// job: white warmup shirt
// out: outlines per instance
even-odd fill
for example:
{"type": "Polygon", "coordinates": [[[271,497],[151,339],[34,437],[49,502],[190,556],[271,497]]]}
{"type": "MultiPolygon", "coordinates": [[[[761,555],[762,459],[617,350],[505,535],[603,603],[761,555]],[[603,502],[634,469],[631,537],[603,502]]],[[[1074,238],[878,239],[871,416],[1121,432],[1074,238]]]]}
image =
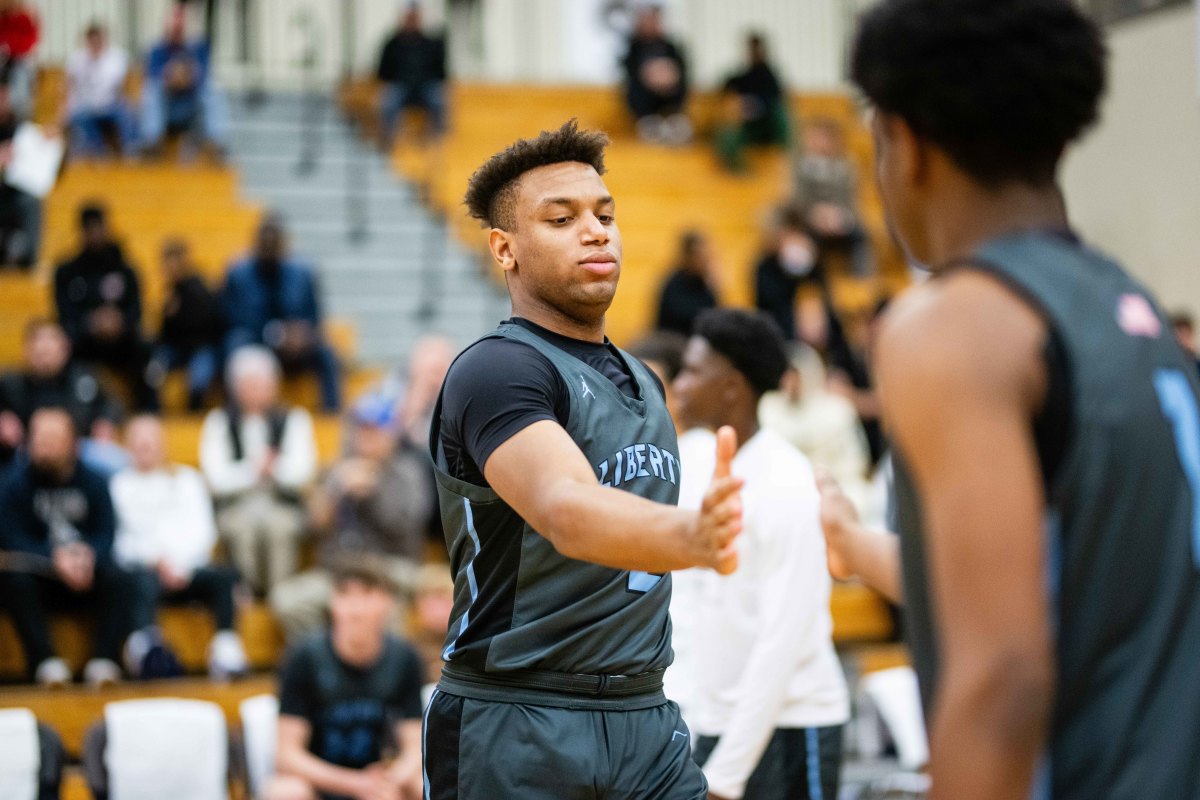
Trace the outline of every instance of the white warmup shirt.
{"type": "MultiPolygon", "coordinates": [[[[224,409],[218,408],[209,412],[203,423],[200,442],[200,462],[202,471],[215,497],[223,499],[239,495],[259,485],[261,468],[267,456],[269,444],[269,429],[267,419],[259,414],[241,419],[242,459],[235,460],[229,426],[229,419],[224,409]]],[[[302,408],[293,408],[288,413],[281,443],[271,473],[272,480],[281,489],[298,492],[312,481],[316,473],[317,456],[312,417],[302,408]]]]}
{"type": "Polygon", "coordinates": [[[181,575],[189,576],[198,568],[208,565],[217,539],[212,503],[202,478],[196,470],[186,466],[174,466],[145,473],[128,467],[114,476],[111,482],[111,493],[117,518],[117,530],[114,548],[118,562],[125,566],[154,566],[163,560],[181,575]]]}
{"type": "Polygon", "coordinates": [[[96,58],[85,48],[77,50],[68,57],[66,68],[68,83],[68,112],[72,114],[83,112],[95,113],[108,111],[114,108],[121,99],[128,70],[128,56],[120,47],[109,46],[96,58]]]}
{"type": "MultiPolygon", "coordinates": [[[[743,478],[744,528],[739,540],[739,568],[731,577],[705,573],[697,612],[704,625],[689,657],[696,684],[695,710],[687,721],[695,734],[721,737],[704,768],[713,794],[739,799],[776,728],[828,727],[845,723],[850,716],[846,683],[831,640],[832,624],[829,608],[831,584],[819,522],[819,498],[812,469],[804,455],[774,432],[763,429],[742,446],[733,461],[732,473],[743,478]]],[[[688,470],[684,464],[683,486],[693,481],[709,482],[711,470],[688,470]]],[[[689,486],[682,495],[694,499],[696,491],[689,486]]]]}
{"type": "MultiPolygon", "coordinates": [[[[670,604],[674,661],[664,674],[664,690],[667,697],[678,704],[683,718],[690,726],[698,689],[694,666],[697,641],[703,634],[705,624],[700,606],[706,569],[694,568],[672,572],[672,594],[670,604]]],[[[716,436],[706,429],[694,428],[679,436],[679,458],[682,476],[679,506],[686,508],[699,508],[715,467],[716,436]]]]}

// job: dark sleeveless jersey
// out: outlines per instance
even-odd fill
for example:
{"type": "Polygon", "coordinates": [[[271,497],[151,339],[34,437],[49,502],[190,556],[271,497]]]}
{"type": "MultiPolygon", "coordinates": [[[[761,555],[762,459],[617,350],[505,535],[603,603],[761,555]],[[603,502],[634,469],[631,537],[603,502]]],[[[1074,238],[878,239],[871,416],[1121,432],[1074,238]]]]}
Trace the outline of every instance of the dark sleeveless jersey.
{"type": "MultiPolygon", "coordinates": [[[[1062,363],[1047,369],[1064,369],[1069,398],[1061,456],[1046,476],[1045,548],[1056,635],[1057,683],[1051,738],[1039,787],[1039,796],[1075,800],[1119,799],[1162,800],[1200,797],[1200,552],[1200,385],[1163,315],[1146,292],[1116,264],[1069,239],[1047,233],[1025,233],[991,241],[966,260],[968,265],[997,277],[1040,313],[1061,347],[1062,363]]],[[[939,661],[935,603],[929,592],[920,503],[901,453],[896,456],[896,496],[910,642],[927,712],[937,687],[939,661]]],[[[1044,439],[1054,433],[1037,426],[1039,452],[1045,454],[1044,439]]]]}
{"type": "MultiPolygon", "coordinates": [[[[527,669],[593,675],[635,675],[667,667],[671,660],[669,608],[670,577],[609,568],[565,557],[490,489],[459,480],[448,473],[437,433],[441,426],[439,401],[433,425],[441,513],[455,581],[455,596],[444,654],[447,662],[497,674],[527,669]]],[[[634,357],[621,353],[636,383],[637,397],[626,396],[603,374],[522,326],[507,322],[483,339],[502,337],[522,342],[540,351],[559,372],[570,391],[570,412],[564,428],[592,465],[601,484],[616,487],[660,503],[675,504],[678,499],[680,469],[675,429],[653,374],[634,357]]]]}

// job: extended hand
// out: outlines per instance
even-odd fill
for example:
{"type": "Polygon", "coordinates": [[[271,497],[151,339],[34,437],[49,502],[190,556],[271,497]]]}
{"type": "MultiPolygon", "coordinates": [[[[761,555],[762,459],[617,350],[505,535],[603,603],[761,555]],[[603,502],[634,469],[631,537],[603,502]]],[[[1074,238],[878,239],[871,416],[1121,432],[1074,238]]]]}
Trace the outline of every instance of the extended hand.
{"type": "Polygon", "coordinates": [[[856,573],[851,565],[850,550],[850,538],[860,522],[857,510],[836,481],[827,474],[821,472],[818,476],[818,486],[821,498],[821,522],[827,545],[827,560],[830,573],[836,580],[847,580],[856,573]]]}
{"type": "Polygon", "coordinates": [[[716,465],[712,481],[703,499],[696,531],[697,541],[706,556],[705,564],[724,576],[736,570],[738,562],[736,539],[743,527],[743,511],[741,493],[744,481],[731,475],[731,464],[737,449],[737,436],[732,427],[724,426],[717,433],[716,465]]]}

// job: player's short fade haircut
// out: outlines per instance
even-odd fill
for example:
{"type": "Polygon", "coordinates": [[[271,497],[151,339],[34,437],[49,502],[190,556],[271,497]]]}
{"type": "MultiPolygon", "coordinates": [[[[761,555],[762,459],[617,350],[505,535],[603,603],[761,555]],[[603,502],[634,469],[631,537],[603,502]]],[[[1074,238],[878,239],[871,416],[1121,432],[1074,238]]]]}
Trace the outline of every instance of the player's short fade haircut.
{"type": "Polygon", "coordinates": [[[728,359],[735,369],[743,375],[756,395],[760,396],[779,387],[781,381],[790,366],[787,343],[777,323],[765,313],[738,309],[709,309],[698,316],[692,334],[705,340],[713,350],[728,359]]]}
{"type": "Polygon", "coordinates": [[[515,204],[521,176],[527,172],[539,167],[568,162],[577,162],[590,165],[600,174],[605,173],[604,152],[610,138],[602,131],[580,130],[574,117],[555,131],[542,131],[537,137],[519,140],[492,157],[474,172],[469,180],[465,199],[470,215],[488,226],[508,230],[516,229],[515,204]]]}
{"type": "Polygon", "coordinates": [[[1099,101],[1105,91],[1107,53],[1099,27],[1070,0],[886,0],[864,15],[853,50],[851,76],[876,108],[902,118],[914,132],[944,150],[956,164],[980,183],[993,187],[1014,181],[1040,186],[1053,181],[1063,150],[1097,121],[1099,101]]]}

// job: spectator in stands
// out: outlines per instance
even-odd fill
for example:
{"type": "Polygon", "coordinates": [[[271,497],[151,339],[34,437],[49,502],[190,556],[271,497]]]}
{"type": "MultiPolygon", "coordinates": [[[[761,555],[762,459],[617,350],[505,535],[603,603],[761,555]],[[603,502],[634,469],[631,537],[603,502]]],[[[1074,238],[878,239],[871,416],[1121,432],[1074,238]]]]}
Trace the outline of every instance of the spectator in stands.
{"type": "Polygon", "coordinates": [[[719,272],[715,264],[711,246],[705,234],[692,230],[683,234],[680,239],[680,250],[677,265],[665,283],[661,292],[656,329],[675,332],[689,337],[695,318],[704,311],[717,306],[719,272]]]}
{"type": "MultiPolygon", "coordinates": [[[[838,797],[843,727],[849,716],[848,689],[833,645],[830,609],[831,578],[827,570],[816,481],[809,461],[775,432],[760,428],[758,409],[763,394],[777,388],[788,364],[784,338],[769,316],[738,310],[713,310],[699,318],[675,387],[688,416],[710,430],[730,425],[737,433],[731,473],[744,479],[744,529],[738,541],[740,560],[737,572],[726,577],[706,573],[707,590],[700,593],[691,612],[705,627],[689,657],[671,668],[692,671],[696,679],[692,716],[687,720],[697,738],[693,753],[708,778],[710,797],[773,799],[838,797]]],[[[684,467],[680,498],[696,498],[712,473],[684,467]]]]}
{"type": "MultiPolygon", "coordinates": [[[[17,148],[17,133],[23,125],[34,125],[21,122],[11,102],[11,93],[7,86],[0,82],[0,270],[10,267],[25,271],[35,265],[38,259],[42,234],[42,199],[26,190],[10,184],[5,178],[9,171],[20,167],[27,154],[17,148]]],[[[43,134],[50,138],[58,135],[52,130],[42,130],[43,134]]]]}
{"type": "Polygon", "coordinates": [[[803,150],[793,169],[793,193],[790,206],[804,220],[824,253],[843,251],[849,255],[854,274],[861,277],[871,274],[874,268],[871,243],[861,223],[857,200],[857,178],[855,168],[846,154],[841,127],[831,120],[816,120],[805,127],[803,133],[803,150]]]}
{"type": "Polygon", "coordinates": [[[867,315],[864,323],[847,326],[827,302],[827,314],[830,330],[828,338],[827,361],[829,367],[827,385],[830,391],[845,398],[855,407],[866,434],[873,468],[878,464],[888,448],[880,420],[881,405],[875,390],[871,364],[871,355],[881,319],[889,301],[885,299],[878,302],[867,315]]]}
{"type": "Polygon", "coordinates": [[[97,621],[93,655],[85,667],[83,678],[92,686],[116,681],[120,676],[119,662],[123,642],[130,631],[138,595],[134,577],[117,566],[112,556],[115,519],[106,479],[78,462],[76,430],[71,413],[66,408],[44,407],[35,412],[29,426],[29,460],[0,477],[0,548],[20,556],[15,569],[0,575],[3,601],[18,633],[33,678],[42,685],[64,685],[71,677],[67,664],[56,656],[50,639],[47,611],[60,608],[95,610],[97,621]]]}
{"type": "Polygon", "coordinates": [[[422,336],[414,345],[410,355],[406,378],[399,392],[399,438],[402,446],[410,446],[428,455],[428,437],[434,409],[443,383],[450,366],[457,355],[457,349],[447,337],[435,335],[422,336]]]}
{"type": "Polygon", "coordinates": [[[728,101],[727,120],[717,128],[715,140],[717,150],[725,166],[731,171],[740,172],[746,169],[745,147],[753,145],[769,145],[786,146],[790,140],[789,116],[783,87],[767,59],[765,40],[761,34],[755,33],[747,37],[747,64],[744,70],[730,76],[725,82],[723,91],[728,101]]]}
{"type": "Polygon", "coordinates": [[[1174,334],[1180,345],[1194,362],[1196,362],[1198,371],[1200,371],[1200,348],[1197,344],[1194,319],[1188,311],[1178,311],[1171,316],[1171,322],[1174,334]]]}
{"type": "Polygon", "coordinates": [[[200,466],[216,501],[218,532],[225,542],[235,568],[260,596],[296,572],[299,544],[307,525],[301,494],[313,479],[316,467],[316,446],[311,418],[306,410],[279,406],[279,364],[268,349],[258,346],[246,346],[233,353],[226,368],[231,401],[227,408],[214,409],[205,417],[200,440],[200,466]]]}
{"type": "Polygon", "coordinates": [[[810,281],[824,287],[824,275],[821,267],[818,246],[803,219],[792,212],[785,212],[777,225],[770,246],[757,263],[755,275],[755,303],[757,308],[768,313],[789,339],[795,339],[798,334],[795,309],[797,292],[802,284],[810,281]]]}
{"type": "Polygon", "coordinates": [[[663,385],[667,407],[671,415],[678,433],[682,434],[690,427],[684,419],[672,386],[674,380],[682,367],[682,356],[687,343],[688,336],[672,331],[658,330],[634,343],[629,349],[630,354],[642,361],[658,378],[663,385]]]}
{"type": "Polygon", "coordinates": [[[105,391],[94,375],[84,367],[70,362],[70,345],[63,330],[53,321],[46,319],[34,319],[26,325],[24,336],[24,363],[20,369],[0,375],[0,465],[8,463],[25,443],[30,420],[38,409],[48,407],[62,407],[70,413],[76,429],[86,437],[115,443],[121,412],[120,404],[105,391]]]}
{"type": "Polygon", "coordinates": [[[36,69],[32,54],[39,41],[40,33],[36,13],[20,0],[0,0],[0,70],[12,95],[12,104],[20,120],[28,119],[33,115],[34,85],[36,69]]]}
{"type": "Polygon", "coordinates": [[[156,410],[158,406],[157,392],[148,379],[149,346],[141,336],[142,299],[138,277],[109,233],[105,210],[99,205],[85,205],[81,212],[80,219],[84,246],[77,256],[57,267],[54,278],[54,293],[59,322],[70,338],[74,357],[88,363],[100,363],[126,378],[138,410],[156,410]]]}
{"type": "Polygon", "coordinates": [[[448,564],[442,561],[434,561],[423,566],[420,571],[419,582],[414,605],[412,641],[420,654],[425,666],[425,673],[429,683],[436,683],[444,666],[443,653],[453,605],[453,581],[448,564]]]}
{"type": "Polygon", "coordinates": [[[394,609],[393,588],[385,575],[369,561],[355,558],[340,565],[333,578],[330,630],[313,636],[291,651],[280,680],[280,716],[278,726],[276,772],[265,792],[266,800],[311,800],[316,797],[381,798],[417,798],[422,796],[422,686],[425,678],[420,658],[409,644],[386,633],[394,609]]]}
{"type": "Polygon", "coordinates": [[[323,624],[332,590],[332,568],[338,558],[348,553],[361,553],[378,565],[407,597],[415,593],[419,568],[424,556],[425,532],[435,508],[431,473],[420,451],[398,447],[398,412],[390,397],[370,394],[356,404],[351,413],[353,424],[350,452],[332,466],[310,496],[308,505],[312,530],[318,536],[317,567],[282,582],[274,588],[269,601],[291,642],[323,624]]]}
{"type": "Polygon", "coordinates": [[[639,11],[634,31],[622,63],[625,75],[626,103],[637,124],[638,135],[645,141],[678,144],[689,142],[692,134],[691,124],[683,112],[688,92],[687,65],[681,48],[667,37],[664,31],[662,9],[658,6],[650,6],[639,11]]]}
{"type": "Polygon", "coordinates": [[[228,140],[229,114],[225,98],[211,76],[210,43],[202,39],[188,41],[186,33],[186,18],[183,4],[177,4],[169,16],[164,40],[151,49],[146,59],[141,98],[141,138],[143,148],[150,154],[160,153],[166,136],[185,133],[200,140],[216,158],[222,158],[227,150],[228,140]]]}
{"type": "Polygon", "coordinates": [[[148,613],[133,624],[140,631],[155,627],[153,612],[161,600],[172,603],[202,601],[214,616],[217,632],[209,645],[209,675],[219,679],[244,674],[248,665],[242,642],[235,631],[234,589],[237,577],[233,570],[211,564],[217,538],[211,498],[200,474],[190,467],[168,463],[162,421],[153,415],[134,416],[126,428],[126,443],[133,457],[133,465],[115,475],[110,484],[117,520],[117,528],[114,552],[119,563],[137,576],[142,598],[137,607],[148,613]]]}
{"type": "Polygon", "coordinates": [[[407,108],[418,107],[424,109],[429,116],[429,124],[435,136],[440,136],[446,128],[446,56],[444,39],[428,35],[423,31],[420,6],[414,2],[406,8],[399,27],[387,41],[382,51],[376,76],[384,86],[381,98],[381,145],[386,150],[390,150],[398,132],[402,112],[407,108]]]}
{"type": "Polygon", "coordinates": [[[179,238],[170,238],[163,244],[161,260],[162,272],[168,292],[163,308],[159,337],[154,350],[153,375],[160,378],[173,369],[186,366],[187,371],[187,406],[190,411],[202,410],[208,392],[216,380],[220,367],[225,325],[220,303],[196,271],[191,261],[187,243],[179,238]]]}
{"type": "Polygon", "coordinates": [[[66,66],[67,90],[67,117],[73,151],[80,156],[100,156],[113,144],[119,154],[129,154],[136,138],[136,125],[132,112],[124,98],[125,85],[129,69],[129,56],[123,49],[110,42],[107,29],[100,22],[93,22],[86,28],[84,45],[69,56],[66,66]]]}
{"type": "Polygon", "coordinates": [[[226,353],[248,344],[260,344],[269,347],[279,359],[285,371],[314,370],[319,378],[323,410],[334,412],[340,408],[340,376],[336,357],[323,336],[317,281],[311,267],[288,256],[285,230],[279,217],[268,216],[259,227],[253,252],[250,257],[231,266],[222,293],[222,305],[229,327],[226,339],[226,353]]]}
{"type": "Polygon", "coordinates": [[[763,427],[776,433],[806,455],[815,467],[834,477],[857,504],[864,500],[870,457],[866,437],[854,405],[843,396],[830,392],[826,385],[826,370],[817,352],[806,345],[795,345],[790,365],[779,390],[765,393],[759,408],[759,416],[763,427]]]}

